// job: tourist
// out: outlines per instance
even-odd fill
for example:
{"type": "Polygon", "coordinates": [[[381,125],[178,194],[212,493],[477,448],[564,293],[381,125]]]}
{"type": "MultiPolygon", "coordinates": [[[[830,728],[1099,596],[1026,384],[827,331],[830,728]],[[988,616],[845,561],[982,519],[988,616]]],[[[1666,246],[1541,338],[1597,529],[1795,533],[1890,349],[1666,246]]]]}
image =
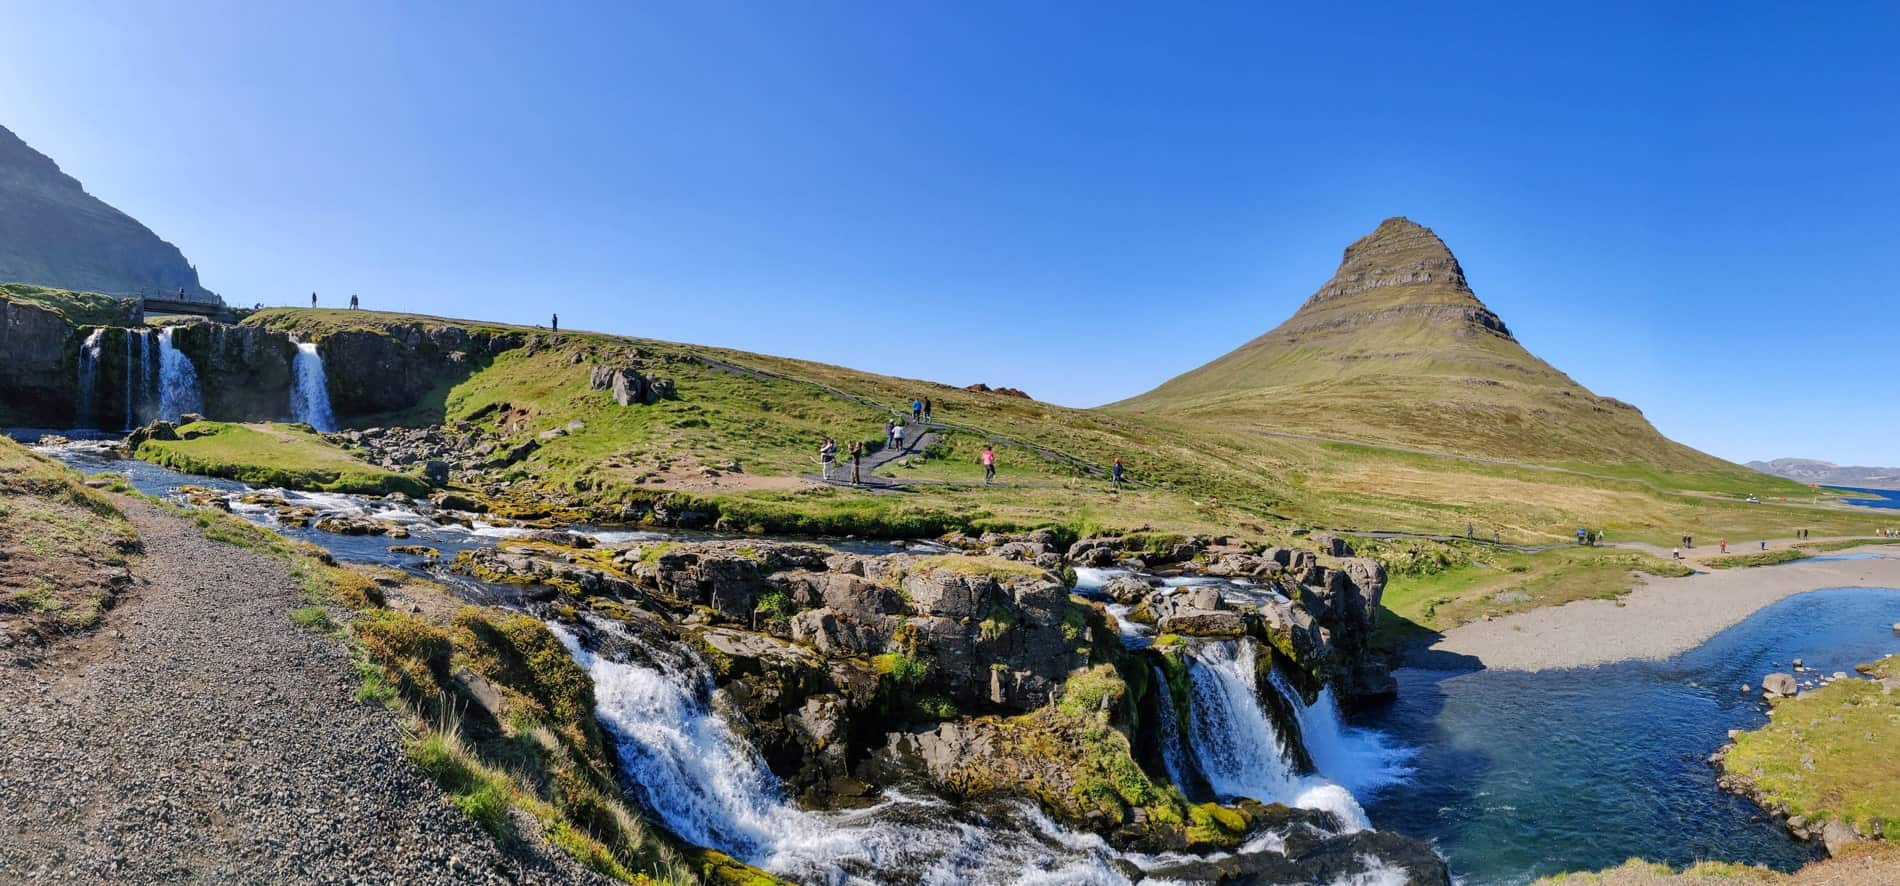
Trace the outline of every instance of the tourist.
{"type": "Polygon", "coordinates": [[[352,292],[350,295],[350,310],[355,311],[359,303],[356,299],[356,293],[352,292]]]}
{"type": "Polygon", "coordinates": [[[1719,552],[1725,554],[1727,544],[1725,538],[1718,541],[1719,552]]]}
{"type": "Polygon", "coordinates": [[[890,448],[894,447],[896,439],[895,430],[895,422],[887,420],[884,431],[885,436],[884,443],[886,448],[890,448]]]}
{"type": "Polygon", "coordinates": [[[1672,549],[1672,558],[1679,561],[1682,557],[1681,550],[1680,548],[1672,549]]]}
{"type": "Polygon", "coordinates": [[[1494,530],[1494,546],[1501,545],[1501,539],[1500,535],[1498,531],[1494,530]]]}
{"type": "Polygon", "coordinates": [[[1580,546],[1587,544],[1587,530],[1583,528],[1578,528],[1575,533],[1577,542],[1580,546]]]}
{"type": "Polygon", "coordinates": [[[896,424],[893,430],[893,447],[899,451],[902,451],[904,447],[906,426],[901,422],[896,424]]]}
{"type": "Polygon", "coordinates": [[[913,422],[922,422],[923,405],[921,400],[914,399],[912,403],[912,410],[913,422]]]}
{"type": "Polygon", "coordinates": [[[831,470],[835,459],[836,447],[832,438],[826,437],[819,450],[822,468],[822,476],[826,483],[830,481],[831,470]]]}
{"type": "Polygon", "coordinates": [[[318,301],[317,293],[313,291],[311,295],[311,306],[313,309],[317,307],[318,301]]]}
{"type": "Polygon", "coordinates": [[[931,419],[933,405],[930,398],[923,399],[923,420],[926,425],[930,423],[931,419]]]}
{"type": "Polygon", "coordinates": [[[1112,483],[1115,490],[1119,492],[1123,484],[1125,476],[1125,469],[1121,458],[1118,456],[1114,459],[1111,470],[1112,483]]]}
{"type": "Polygon", "coordinates": [[[851,485],[860,485],[860,466],[864,447],[861,441],[854,440],[849,444],[848,451],[851,462],[851,485]]]}
{"type": "Polygon", "coordinates": [[[1767,543],[1764,539],[1760,543],[1760,550],[1765,551],[1767,548],[1767,543]]]}
{"type": "Polygon", "coordinates": [[[551,322],[551,331],[558,332],[559,326],[558,312],[552,315],[551,322]]]}
{"type": "Polygon", "coordinates": [[[1467,538],[1474,538],[1474,525],[1468,521],[1467,528],[1467,538]]]}
{"type": "Polygon", "coordinates": [[[980,456],[980,460],[984,467],[985,485],[990,485],[995,477],[995,455],[991,445],[986,444],[980,456]]]}

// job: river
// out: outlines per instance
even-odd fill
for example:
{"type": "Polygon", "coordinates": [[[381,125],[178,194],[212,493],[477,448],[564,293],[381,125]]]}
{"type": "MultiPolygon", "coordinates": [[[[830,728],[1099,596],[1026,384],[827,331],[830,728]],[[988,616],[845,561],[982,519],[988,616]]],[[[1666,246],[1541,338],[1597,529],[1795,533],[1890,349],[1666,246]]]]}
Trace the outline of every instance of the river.
{"type": "MultiPolygon", "coordinates": [[[[1758,696],[1737,691],[1798,658],[1823,675],[1900,650],[1890,625],[1900,621],[1900,592],[1838,588],[1800,595],[1768,607],[1689,652],[1664,662],[1632,662],[1588,669],[1538,672],[1399,670],[1399,699],[1380,708],[1340,713],[1327,695],[1300,717],[1320,773],[1308,780],[1246,767],[1245,753],[1271,756],[1272,735],[1212,735],[1213,721],[1200,721],[1168,766],[1190,757],[1223,794],[1259,793],[1261,781],[1371,826],[1432,840],[1465,884],[1516,884],[1544,874],[1608,867],[1635,855],[1676,865],[1707,858],[1793,869],[1813,855],[1744,799],[1720,792],[1707,759],[1732,728],[1754,728],[1766,720],[1758,696]]],[[[1125,882],[1128,861],[1148,867],[1164,860],[1115,856],[1094,836],[1069,832],[1024,806],[970,810],[894,791],[879,808],[843,813],[803,813],[773,792],[771,775],[723,727],[688,681],[597,658],[562,634],[602,687],[602,717],[621,740],[623,764],[649,780],[689,779],[703,754],[721,756],[726,780],[697,778],[702,790],[674,793],[683,806],[666,814],[677,830],[723,830],[800,879],[850,880],[895,869],[906,880],[949,882],[1028,871],[1050,882],[1125,882]],[[668,730],[634,736],[654,714],[665,714],[668,730]]],[[[347,495],[280,493],[326,513],[370,514],[405,525],[413,537],[399,542],[436,547],[444,559],[522,531],[503,527],[438,523],[411,505],[347,495]]],[[[234,498],[244,486],[117,458],[97,445],[82,443],[43,450],[86,472],[118,471],[141,491],[165,499],[187,484],[215,488],[234,498]]],[[[331,550],[340,559],[433,572],[416,557],[389,552],[392,540],[275,526],[268,509],[234,503],[234,512],[331,550]]],[[[1217,678],[1243,650],[1209,648],[1197,659],[1196,695],[1232,703],[1217,678]]],[[[574,527],[604,542],[680,537],[681,533],[574,527]]],[[[835,546],[866,554],[904,550],[905,543],[830,541],[835,546]]],[[[1143,631],[1131,628],[1124,636],[1134,646],[1148,641],[1143,631]]],[[[1083,584],[1099,584],[1108,573],[1084,571],[1083,584]]],[[[1266,593],[1228,582],[1223,592],[1266,593]]],[[[479,596],[479,585],[456,582],[479,596]]]]}

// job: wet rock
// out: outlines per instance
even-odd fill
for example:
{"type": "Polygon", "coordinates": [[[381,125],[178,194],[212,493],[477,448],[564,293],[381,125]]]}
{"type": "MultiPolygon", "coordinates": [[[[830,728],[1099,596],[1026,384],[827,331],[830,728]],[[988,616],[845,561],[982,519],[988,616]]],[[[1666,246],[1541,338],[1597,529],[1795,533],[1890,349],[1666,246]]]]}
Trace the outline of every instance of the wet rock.
{"type": "Polygon", "coordinates": [[[1133,605],[1149,595],[1154,589],[1144,580],[1131,576],[1117,576],[1106,583],[1102,590],[1106,596],[1118,603],[1126,605],[1133,605]]]}
{"type": "Polygon", "coordinates": [[[1770,698],[1789,697],[1795,695],[1798,690],[1795,678],[1790,674],[1777,672],[1769,674],[1763,677],[1761,682],[1763,696],[1770,698]]]}
{"type": "Polygon", "coordinates": [[[1069,561],[1075,565],[1098,568],[1110,565],[1116,560],[1120,552],[1119,543],[1111,539],[1087,538],[1076,541],[1069,549],[1066,556],[1069,561]]]}
{"type": "Polygon", "coordinates": [[[924,613],[955,618],[973,618],[982,615],[987,609],[991,597],[997,590],[997,581],[990,576],[962,574],[948,569],[906,576],[903,581],[903,588],[915,608],[924,613]]]}
{"type": "Polygon", "coordinates": [[[1247,624],[1241,613],[1230,611],[1188,610],[1160,618],[1157,625],[1159,632],[1204,637],[1238,637],[1246,632],[1247,624]]]}

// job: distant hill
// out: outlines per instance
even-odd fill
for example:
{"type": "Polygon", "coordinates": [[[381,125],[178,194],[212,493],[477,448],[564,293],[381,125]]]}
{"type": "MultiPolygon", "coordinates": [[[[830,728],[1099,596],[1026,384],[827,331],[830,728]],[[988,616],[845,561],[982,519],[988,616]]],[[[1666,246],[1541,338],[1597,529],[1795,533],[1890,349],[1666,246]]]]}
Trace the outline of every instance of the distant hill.
{"type": "Polygon", "coordinates": [[[1594,394],[1526,350],[1513,336],[1504,321],[1475,296],[1457,259],[1433,231],[1405,218],[1390,218],[1346,249],[1338,271],[1285,322],[1234,351],[1135,398],[1106,406],[1109,411],[1223,424],[1232,429],[1299,434],[1495,459],[1556,464],[1639,464],[1666,469],[1739,474],[1740,468],[1666,439],[1631,404],[1594,394]]]}
{"type": "Polygon", "coordinates": [[[1900,468],[1890,468],[1855,466],[1841,466],[1830,462],[1796,458],[1781,458],[1768,461],[1750,461],[1745,466],[1761,472],[1809,484],[1900,490],[1900,468]]]}
{"type": "Polygon", "coordinates": [[[65,289],[128,295],[142,291],[176,298],[181,289],[188,301],[219,302],[218,296],[201,286],[197,271],[174,245],[161,239],[143,224],[86,192],[80,182],[63,172],[53,160],[33,149],[12,132],[0,126],[0,282],[20,282],[65,289]]]}

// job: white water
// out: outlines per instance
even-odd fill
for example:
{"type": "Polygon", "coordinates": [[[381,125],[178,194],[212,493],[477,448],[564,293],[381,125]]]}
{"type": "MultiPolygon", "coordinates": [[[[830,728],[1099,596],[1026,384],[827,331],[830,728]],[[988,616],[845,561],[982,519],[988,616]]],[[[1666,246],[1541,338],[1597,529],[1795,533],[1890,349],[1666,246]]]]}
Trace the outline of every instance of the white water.
{"type": "MultiPolygon", "coordinates": [[[[981,826],[960,819],[948,804],[888,793],[886,801],[867,808],[821,815],[799,809],[754,749],[709,708],[711,680],[701,665],[684,650],[649,650],[654,664],[618,662],[587,649],[568,627],[550,621],[549,627],[594,680],[598,716],[613,736],[628,781],[643,803],[686,841],[720,849],[760,868],[803,881],[854,883],[881,880],[947,884],[978,882],[1122,884],[1128,882],[1107,861],[1110,852],[1098,836],[1064,830],[1030,807],[1017,807],[981,826]]],[[[594,626],[639,646],[639,641],[613,623],[595,620],[594,626]]]]}
{"type": "Polygon", "coordinates": [[[320,432],[329,433],[336,431],[337,427],[329,399],[323,361],[314,343],[298,342],[292,339],[298,349],[293,361],[294,385],[291,398],[292,420],[305,423],[320,432]]]}
{"type": "Polygon", "coordinates": [[[105,328],[97,328],[83,342],[80,352],[77,407],[74,425],[94,429],[100,425],[100,418],[97,414],[97,370],[102,354],[102,339],[105,328]]]}
{"type": "Polygon", "coordinates": [[[1255,676],[1256,656],[1254,643],[1242,640],[1199,644],[1191,651],[1189,672],[1193,686],[1191,727],[1193,751],[1202,773],[1216,793],[1224,798],[1244,797],[1330,812],[1347,832],[1370,828],[1363,809],[1346,788],[1320,777],[1300,775],[1288,757],[1283,740],[1257,695],[1255,676]]]}
{"type": "Polygon", "coordinates": [[[1273,676],[1273,684],[1294,708],[1299,722],[1304,746],[1320,774],[1346,788],[1356,797],[1363,799],[1390,785],[1406,780],[1414,771],[1409,764],[1417,750],[1400,745],[1379,732],[1346,726],[1342,723],[1335,695],[1330,686],[1322,688],[1312,705],[1305,705],[1299,694],[1284,682],[1276,672],[1273,676]]]}
{"type": "Polygon", "coordinates": [[[1186,785],[1182,742],[1170,689],[1165,674],[1158,665],[1153,670],[1158,694],[1156,705],[1161,725],[1157,726],[1161,739],[1161,750],[1164,766],[1171,782],[1176,785],[1186,785]]]}
{"type": "Polygon", "coordinates": [[[202,413],[203,406],[195,368],[190,359],[176,349],[172,344],[173,328],[166,328],[159,335],[159,355],[160,371],[158,389],[159,418],[176,423],[184,413],[202,413]]]}

